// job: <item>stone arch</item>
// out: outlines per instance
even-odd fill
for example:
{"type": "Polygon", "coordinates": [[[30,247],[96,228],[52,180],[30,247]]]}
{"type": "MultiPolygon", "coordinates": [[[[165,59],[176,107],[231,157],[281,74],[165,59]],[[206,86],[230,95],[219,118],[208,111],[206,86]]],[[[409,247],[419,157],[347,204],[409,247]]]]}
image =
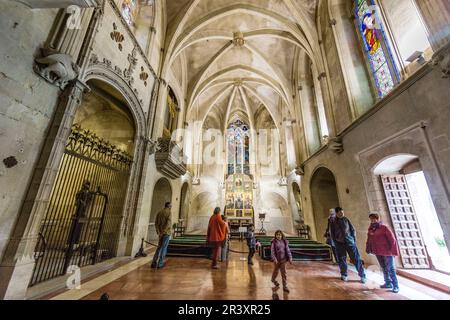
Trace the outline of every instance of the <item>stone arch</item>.
{"type": "Polygon", "coordinates": [[[164,208],[165,202],[171,202],[172,198],[172,188],[170,183],[168,179],[164,178],[160,178],[155,184],[153,189],[152,200],[152,205],[150,217],[150,222],[152,223],[155,221],[157,213],[164,208]]]}
{"type": "MultiPolygon", "coordinates": [[[[37,235],[41,227],[41,223],[50,208],[53,189],[58,180],[57,172],[60,172],[68,141],[77,112],[81,110],[83,103],[83,95],[86,91],[88,80],[97,81],[106,85],[108,94],[114,95],[124,103],[120,104],[131,114],[130,121],[135,130],[129,138],[133,143],[132,151],[133,161],[124,182],[125,186],[123,197],[117,205],[120,207],[118,214],[119,218],[110,231],[117,236],[108,250],[115,256],[120,256],[126,254],[127,242],[130,238],[125,237],[133,232],[132,226],[134,222],[136,209],[137,183],[140,172],[142,157],[142,142],[139,133],[145,132],[145,121],[139,121],[140,117],[144,119],[142,110],[136,100],[132,98],[133,94],[117,85],[121,80],[111,81],[108,76],[109,71],[94,73],[82,80],[78,80],[67,87],[62,95],[44,148],[36,168],[45,168],[45,170],[35,168],[34,177],[35,184],[30,187],[24,208],[19,217],[20,222],[14,232],[19,238],[28,233],[28,242],[27,249],[14,247],[13,243],[8,249],[8,259],[15,259],[21,256],[32,256],[38,242],[37,235]]],[[[89,176],[84,177],[99,185],[102,184],[102,188],[106,186],[108,177],[97,172],[88,172],[89,176]]],[[[28,268],[23,283],[33,282],[33,268],[28,268]]],[[[71,184],[66,190],[81,187],[76,184],[71,184]]],[[[52,208],[56,208],[56,201],[52,208]]],[[[80,179],[84,176],[78,175],[80,179]]],[[[61,184],[65,183],[63,178],[61,184]]]]}
{"type": "Polygon", "coordinates": [[[190,213],[188,223],[188,232],[192,231],[205,233],[207,229],[209,219],[213,212],[214,208],[218,206],[219,195],[218,195],[208,191],[202,191],[193,197],[192,203],[190,209],[190,213]]]}
{"type": "Polygon", "coordinates": [[[427,126],[423,123],[419,123],[396,135],[362,152],[359,156],[361,164],[369,208],[369,210],[380,212],[382,216],[387,217],[390,215],[385,199],[384,191],[381,183],[380,176],[376,174],[381,172],[379,167],[387,160],[397,157],[403,157],[407,156],[417,158],[423,171],[441,225],[443,230],[447,247],[450,247],[450,228],[448,222],[448,213],[450,209],[449,192],[440,168],[437,164],[430,141],[428,139],[427,126]]]}
{"type": "Polygon", "coordinates": [[[266,217],[266,221],[264,225],[268,232],[273,232],[277,230],[282,230],[286,232],[290,233],[293,227],[291,211],[288,203],[285,197],[280,194],[276,192],[267,192],[262,196],[261,200],[262,204],[261,206],[267,214],[266,217]]]}
{"type": "Polygon", "coordinates": [[[151,207],[149,222],[148,239],[151,241],[157,240],[158,238],[155,227],[155,220],[157,215],[164,207],[166,202],[172,202],[172,187],[168,179],[164,178],[160,178],[155,184],[153,189],[151,207]]]}
{"type": "Polygon", "coordinates": [[[180,198],[179,219],[184,221],[185,224],[189,214],[190,190],[189,185],[186,181],[181,188],[180,198]]]}
{"type": "Polygon", "coordinates": [[[126,203],[124,208],[126,215],[123,226],[127,235],[132,235],[134,228],[134,224],[137,219],[136,214],[139,210],[137,198],[143,193],[139,188],[139,179],[142,169],[142,164],[144,160],[143,147],[144,149],[144,142],[143,137],[145,137],[147,129],[146,122],[146,118],[140,101],[136,93],[122,77],[106,66],[100,64],[96,64],[89,67],[81,78],[85,83],[96,79],[106,83],[115,89],[123,96],[134,119],[136,131],[135,140],[135,148],[133,156],[134,161],[131,170],[126,203]]]}
{"type": "Polygon", "coordinates": [[[311,178],[310,185],[311,199],[317,239],[322,239],[327,227],[327,221],[329,214],[329,210],[338,206],[339,206],[339,199],[337,185],[335,176],[332,171],[325,167],[318,167],[315,171],[311,178]]]}
{"type": "Polygon", "coordinates": [[[136,125],[136,136],[138,137],[145,136],[146,128],[145,114],[142,107],[141,103],[135,92],[122,77],[118,75],[110,69],[99,65],[90,66],[86,71],[81,80],[87,83],[90,80],[97,79],[103,81],[113,87],[120,92],[122,96],[126,99],[131,112],[132,112],[136,125]]]}

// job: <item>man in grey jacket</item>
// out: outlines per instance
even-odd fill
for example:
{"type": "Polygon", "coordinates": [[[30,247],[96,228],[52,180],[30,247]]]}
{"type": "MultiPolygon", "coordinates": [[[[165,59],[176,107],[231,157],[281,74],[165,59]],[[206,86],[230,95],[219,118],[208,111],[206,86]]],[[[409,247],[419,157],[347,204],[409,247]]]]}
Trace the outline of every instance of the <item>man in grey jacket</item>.
{"type": "Polygon", "coordinates": [[[355,230],[349,219],[345,217],[344,210],[338,206],[335,210],[336,214],[336,218],[331,221],[330,226],[330,237],[336,247],[336,252],[342,280],[347,282],[348,278],[347,252],[350,257],[351,261],[353,261],[361,279],[361,283],[366,283],[366,277],[364,267],[356,245],[356,237],[355,230]]]}

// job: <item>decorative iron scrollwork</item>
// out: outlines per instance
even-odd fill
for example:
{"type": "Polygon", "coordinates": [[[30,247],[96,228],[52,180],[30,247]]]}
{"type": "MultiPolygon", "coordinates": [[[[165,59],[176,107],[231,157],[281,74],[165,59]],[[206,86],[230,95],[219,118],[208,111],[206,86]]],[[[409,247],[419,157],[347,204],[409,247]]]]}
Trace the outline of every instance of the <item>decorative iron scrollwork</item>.
{"type": "Polygon", "coordinates": [[[72,128],[66,148],[68,152],[73,152],[85,157],[122,171],[128,171],[133,163],[133,159],[131,155],[113,145],[109,142],[99,137],[92,132],[84,129],[75,123],[72,128]]]}

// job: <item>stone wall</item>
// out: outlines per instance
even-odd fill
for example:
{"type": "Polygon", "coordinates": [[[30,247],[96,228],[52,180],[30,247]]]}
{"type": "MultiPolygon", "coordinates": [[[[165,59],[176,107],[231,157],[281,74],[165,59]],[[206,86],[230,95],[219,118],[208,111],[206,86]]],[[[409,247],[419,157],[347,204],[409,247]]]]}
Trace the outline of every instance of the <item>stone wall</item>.
{"type": "Polygon", "coordinates": [[[26,6],[15,1],[1,1],[0,6],[0,27],[2,31],[0,35],[0,146],[1,153],[0,174],[0,257],[2,256],[25,195],[45,137],[55,110],[60,89],[47,83],[33,71],[34,57],[38,55],[38,50],[46,42],[58,13],[58,9],[39,9],[31,10],[26,6]],[[8,168],[2,160],[13,156],[18,163],[14,167],[8,168]]]}
{"type": "Polygon", "coordinates": [[[330,81],[332,85],[332,93],[334,102],[334,108],[333,112],[335,119],[336,132],[340,132],[344,128],[349,125],[352,117],[350,113],[350,109],[348,105],[349,100],[347,94],[345,84],[343,81],[342,66],[339,58],[339,54],[333,33],[332,26],[327,10],[327,6],[324,4],[321,9],[321,10],[326,12],[321,12],[321,38],[323,43],[324,53],[327,63],[329,71],[330,81]]]}
{"type": "MultiPolygon", "coordinates": [[[[106,0],[102,11],[97,9],[91,19],[83,20],[82,32],[77,33],[65,28],[65,24],[58,25],[61,21],[58,9],[32,9],[12,1],[4,1],[0,6],[0,18],[3,32],[0,38],[1,45],[0,78],[0,147],[3,159],[9,159],[0,165],[0,198],[0,252],[2,256],[0,290],[0,297],[16,299],[25,295],[34,265],[33,253],[41,223],[73,120],[77,110],[83,99],[82,90],[87,88],[85,83],[92,79],[103,81],[115,88],[127,103],[136,125],[134,162],[130,177],[118,252],[118,256],[134,254],[147,231],[149,211],[145,211],[149,200],[144,199],[144,190],[149,188],[143,183],[150,180],[156,171],[147,147],[148,119],[151,114],[153,88],[156,74],[122,18],[113,1],[106,0]],[[41,56],[40,48],[60,40],[64,48],[70,48],[72,41],[81,47],[81,51],[69,52],[80,67],[80,73],[76,84],[68,86],[66,92],[40,78],[33,70],[34,57],[41,56]],[[90,39],[84,39],[86,30],[90,39]]],[[[175,185],[174,190],[176,207],[181,186],[175,185]]]]}
{"type": "MultiPolygon", "coordinates": [[[[427,65],[395,89],[391,94],[376,105],[343,133],[344,152],[338,155],[330,150],[325,150],[310,158],[305,164],[305,175],[301,184],[305,199],[306,224],[321,225],[322,221],[314,221],[321,216],[313,212],[309,185],[313,174],[318,167],[325,167],[331,170],[336,177],[338,194],[341,206],[345,209],[347,215],[352,221],[357,231],[358,245],[360,249],[365,248],[366,234],[369,223],[368,218],[369,209],[380,211],[386,223],[391,224],[388,213],[380,195],[380,187],[375,185],[372,171],[374,166],[390,155],[402,154],[414,154],[419,156],[448,245],[450,241],[449,189],[450,185],[450,129],[448,125],[450,118],[450,79],[442,78],[439,68],[434,69],[427,65]]],[[[373,257],[369,257],[361,250],[364,258],[375,264],[373,257]]],[[[314,229],[313,233],[321,241],[323,236],[314,229]]]]}

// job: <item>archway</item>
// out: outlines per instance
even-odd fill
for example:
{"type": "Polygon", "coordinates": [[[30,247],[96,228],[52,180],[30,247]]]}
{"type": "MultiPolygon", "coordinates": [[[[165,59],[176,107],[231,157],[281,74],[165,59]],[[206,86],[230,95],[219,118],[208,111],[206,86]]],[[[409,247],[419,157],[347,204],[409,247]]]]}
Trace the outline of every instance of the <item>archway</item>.
{"type": "Polygon", "coordinates": [[[209,220],[214,210],[214,208],[218,206],[218,195],[211,192],[205,192],[200,193],[193,198],[192,204],[190,209],[191,213],[189,217],[188,232],[200,232],[206,234],[207,229],[209,220]]]}
{"type": "Polygon", "coordinates": [[[266,218],[264,224],[265,228],[268,233],[272,233],[277,230],[281,230],[287,233],[290,233],[293,227],[292,222],[292,217],[290,213],[290,209],[287,201],[284,197],[279,194],[275,192],[269,192],[264,194],[261,200],[262,202],[262,206],[267,212],[266,218]]]}
{"type": "Polygon", "coordinates": [[[398,154],[386,158],[376,165],[373,171],[374,175],[374,182],[381,185],[382,194],[384,190],[384,197],[380,195],[385,201],[383,206],[388,214],[384,218],[391,220],[400,248],[400,256],[404,269],[419,269],[428,268],[446,271],[450,270],[450,255],[445,240],[444,235],[421,163],[418,156],[410,154],[398,154]]]}
{"type": "Polygon", "coordinates": [[[310,186],[314,218],[316,230],[316,235],[318,240],[323,239],[327,226],[329,214],[329,210],[338,206],[339,206],[339,200],[335,178],[333,173],[327,168],[322,167],[317,169],[312,178],[310,186]]]}
{"type": "Polygon", "coordinates": [[[132,168],[136,134],[136,124],[127,101],[117,89],[102,81],[94,79],[87,82],[92,91],[86,93],[80,106],[75,112],[73,123],[57,173],[47,208],[42,219],[39,232],[40,239],[34,251],[40,253],[34,268],[30,286],[65,274],[68,266],[75,265],[81,267],[116,257],[123,217],[123,212],[132,168]]]}
{"type": "Polygon", "coordinates": [[[188,217],[189,209],[190,192],[189,185],[188,183],[184,183],[181,190],[180,200],[179,219],[181,221],[183,221],[183,225],[186,225],[186,221],[188,217]]]}
{"type": "Polygon", "coordinates": [[[169,181],[165,178],[160,178],[156,183],[153,190],[152,203],[149,225],[148,236],[148,240],[151,241],[157,240],[158,238],[155,227],[155,220],[157,215],[164,207],[166,202],[171,202],[172,198],[172,188],[169,181]]]}

